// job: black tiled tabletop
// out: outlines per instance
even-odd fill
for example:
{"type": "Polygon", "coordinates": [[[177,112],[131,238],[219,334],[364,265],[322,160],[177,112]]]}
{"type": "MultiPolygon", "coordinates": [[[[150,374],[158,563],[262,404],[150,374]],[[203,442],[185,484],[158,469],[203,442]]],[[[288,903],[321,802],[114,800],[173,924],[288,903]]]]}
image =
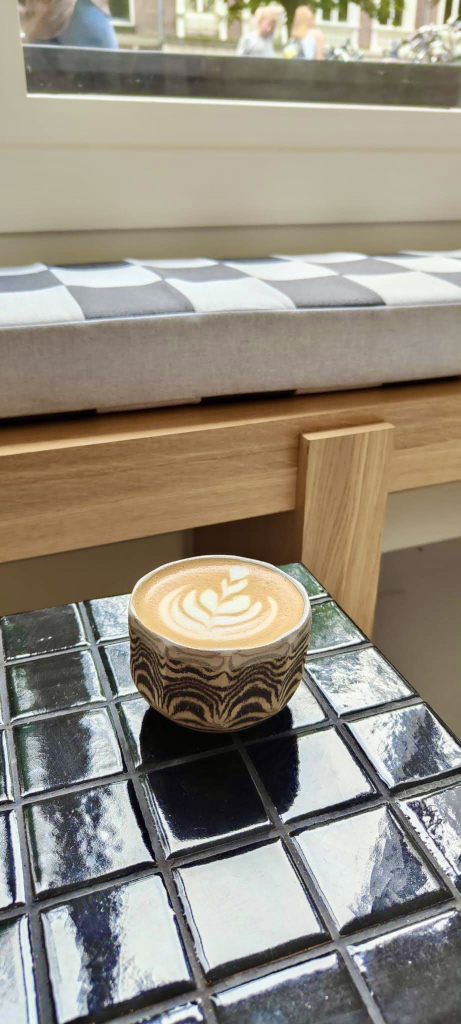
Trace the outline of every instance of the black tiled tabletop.
{"type": "Polygon", "coordinates": [[[0,1022],[7,1024],[140,1024],[390,1024],[457,1024],[461,1019],[459,968],[461,956],[461,747],[453,736],[303,567],[284,567],[306,586],[313,603],[313,637],[301,686],[286,709],[268,722],[240,734],[215,736],[185,730],[156,714],[137,694],[130,677],[125,595],[7,617],[0,622],[4,653],[0,665],[0,1022]]]}
{"type": "Polygon", "coordinates": [[[130,649],[128,641],[121,643],[115,643],[101,648],[101,655],[106,668],[111,688],[114,695],[119,696],[131,694],[136,694],[137,690],[132,680],[130,672],[130,649]]]}
{"type": "Polygon", "coordinates": [[[124,770],[123,759],[108,708],[57,716],[51,721],[47,718],[17,726],[14,733],[22,795],[28,795],[115,774],[124,770]]]}
{"type": "Polygon", "coordinates": [[[337,953],[332,953],[277,971],[271,975],[247,982],[214,996],[213,1000],[219,1024],[258,1024],[262,1022],[295,1021],[303,1024],[312,1021],[312,1024],[329,1024],[333,1021],[346,1024],[368,1024],[370,1017],[342,960],[337,953]]]}
{"type": "Polygon", "coordinates": [[[461,952],[461,918],[459,912],[450,911],[351,946],[350,951],[387,1024],[457,1024],[461,1019],[461,993],[460,974],[461,952]]]}
{"type": "Polygon", "coordinates": [[[215,755],[211,764],[208,758],[202,758],[189,762],[178,764],[153,772],[143,779],[147,797],[157,822],[160,836],[166,855],[171,856],[183,852],[195,852],[203,847],[210,847],[227,839],[261,831],[269,826],[270,822],[252,779],[239,753],[235,750],[215,755]]]}
{"type": "Polygon", "coordinates": [[[175,873],[183,906],[193,937],[196,952],[207,978],[213,979],[233,973],[240,968],[278,959],[289,953],[315,946],[327,938],[327,933],[280,841],[249,847],[186,866],[175,873]]]}
{"type": "Polygon", "coordinates": [[[102,702],[104,697],[100,681],[92,655],[89,651],[76,651],[7,666],[6,675],[11,719],[16,720],[44,713],[62,710],[88,704],[102,702]]]}

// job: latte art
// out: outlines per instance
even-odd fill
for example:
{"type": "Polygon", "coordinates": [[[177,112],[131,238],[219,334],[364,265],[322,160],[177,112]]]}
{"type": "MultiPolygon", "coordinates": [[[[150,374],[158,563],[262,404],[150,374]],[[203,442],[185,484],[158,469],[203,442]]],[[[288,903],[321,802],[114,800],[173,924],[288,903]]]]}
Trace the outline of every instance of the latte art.
{"type": "Polygon", "coordinates": [[[248,586],[249,569],[236,566],[228,569],[226,577],[221,580],[219,592],[209,588],[202,591],[185,586],[177,588],[170,594],[165,596],[159,604],[158,613],[167,630],[177,629],[186,637],[215,638],[224,641],[232,637],[248,638],[256,635],[271,625],[277,615],[278,605],[274,597],[268,596],[261,600],[253,600],[249,593],[242,593],[248,586]]]}
{"type": "Polygon", "coordinates": [[[264,564],[216,556],[216,558],[191,559],[164,567],[143,580],[134,595],[134,608],[140,619],[149,629],[176,642],[198,648],[217,649],[258,647],[273,641],[296,627],[304,614],[304,600],[301,593],[288,577],[264,564]]]}

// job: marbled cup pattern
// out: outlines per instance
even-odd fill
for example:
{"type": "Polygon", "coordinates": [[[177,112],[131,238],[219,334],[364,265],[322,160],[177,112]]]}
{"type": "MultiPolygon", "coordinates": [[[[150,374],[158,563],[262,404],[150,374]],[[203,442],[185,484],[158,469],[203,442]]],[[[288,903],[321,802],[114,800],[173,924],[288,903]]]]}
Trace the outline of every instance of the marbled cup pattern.
{"type": "Polygon", "coordinates": [[[130,607],[129,620],[131,655],[131,673],[138,690],[157,711],[180,724],[197,730],[222,732],[245,729],[281,711],[291,698],[300,683],[305,654],[309,644],[312,618],[310,611],[306,620],[288,635],[260,648],[239,650],[218,651],[187,648],[168,641],[146,629],[132,612],[130,607]]]}

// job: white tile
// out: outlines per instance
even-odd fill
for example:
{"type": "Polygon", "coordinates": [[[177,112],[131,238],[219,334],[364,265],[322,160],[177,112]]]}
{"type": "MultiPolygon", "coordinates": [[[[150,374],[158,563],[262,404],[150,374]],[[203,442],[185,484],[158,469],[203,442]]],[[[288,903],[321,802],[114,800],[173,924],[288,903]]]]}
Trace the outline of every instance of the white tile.
{"type": "Polygon", "coordinates": [[[364,276],[356,275],[345,275],[346,278],[359,284],[365,284],[370,289],[374,291],[390,306],[400,306],[457,302],[461,302],[461,288],[453,284],[426,274],[410,271],[406,273],[369,275],[364,276]]]}
{"type": "Polygon", "coordinates": [[[241,263],[226,261],[227,266],[262,280],[273,281],[295,280],[317,278],[334,275],[335,272],[327,268],[316,265],[310,266],[302,261],[287,260],[278,262],[258,261],[241,263]]]}
{"type": "Polygon", "coordinates": [[[42,263],[35,263],[30,265],[15,267],[0,267],[0,276],[15,276],[39,273],[48,269],[46,265],[42,263]]]}
{"type": "Polygon", "coordinates": [[[425,256],[402,256],[398,255],[394,257],[376,257],[382,262],[394,264],[407,268],[414,271],[429,273],[461,273],[461,261],[442,254],[433,254],[425,256]]]}
{"type": "Polygon", "coordinates": [[[122,267],[77,269],[62,267],[50,267],[50,269],[59,280],[68,287],[113,288],[136,286],[152,283],[161,279],[158,275],[144,268],[127,264],[122,267]]]}
{"type": "Polygon", "coordinates": [[[350,252],[332,252],[330,253],[294,255],[287,255],[275,254],[275,258],[306,262],[332,264],[338,262],[346,262],[357,261],[370,258],[368,256],[360,253],[350,252]]]}
{"type": "Polygon", "coordinates": [[[166,259],[135,259],[131,258],[126,261],[131,264],[162,269],[195,269],[203,267],[216,266],[218,261],[211,259],[202,258],[166,259]]]}
{"type": "Polygon", "coordinates": [[[26,291],[2,293],[0,299],[0,325],[5,326],[19,326],[35,324],[66,323],[85,320],[81,307],[64,286],[57,285],[56,287],[26,291]]]}
{"type": "Polygon", "coordinates": [[[442,256],[456,258],[456,257],[461,258],[461,249],[456,250],[440,251],[437,252],[431,251],[404,250],[399,253],[399,255],[429,256],[442,256]]]}
{"type": "Polygon", "coordinates": [[[253,278],[244,278],[231,280],[200,282],[191,282],[173,278],[168,278],[168,282],[184,294],[190,301],[197,312],[219,312],[241,310],[268,310],[295,309],[294,304],[288,297],[264,282],[253,278]]]}

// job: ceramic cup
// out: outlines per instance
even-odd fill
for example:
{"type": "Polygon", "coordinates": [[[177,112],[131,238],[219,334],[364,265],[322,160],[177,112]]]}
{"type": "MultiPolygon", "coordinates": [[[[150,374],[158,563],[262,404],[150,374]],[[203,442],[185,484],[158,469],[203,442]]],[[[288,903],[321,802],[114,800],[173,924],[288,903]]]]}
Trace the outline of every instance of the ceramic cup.
{"type": "Polygon", "coordinates": [[[310,638],[312,617],[309,599],[301,584],[274,566],[250,559],[213,555],[170,563],[151,572],[138,581],[132,593],[129,608],[131,672],[135,685],[151,706],[165,716],[186,727],[207,732],[225,732],[248,728],[281,711],[292,697],[301,680],[303,665],[310,638]],[[214,563],[222,559],[231,582],[222,586],[235,590],[246,587],[244,581],[232,583],[233,579],[251,574],[250,566],[262,566],[281,576],[301,593],[301,614],[294,627],[269,642],[253,646],[208,648],[204,646],[189,646],[148,627],[141,621],[139,604],[140,596],[155,580],[156,576],[190,563],[204,563],[207,559],[214,563]],[[250,567],[247,574],[242,566],[250,567]]]}

